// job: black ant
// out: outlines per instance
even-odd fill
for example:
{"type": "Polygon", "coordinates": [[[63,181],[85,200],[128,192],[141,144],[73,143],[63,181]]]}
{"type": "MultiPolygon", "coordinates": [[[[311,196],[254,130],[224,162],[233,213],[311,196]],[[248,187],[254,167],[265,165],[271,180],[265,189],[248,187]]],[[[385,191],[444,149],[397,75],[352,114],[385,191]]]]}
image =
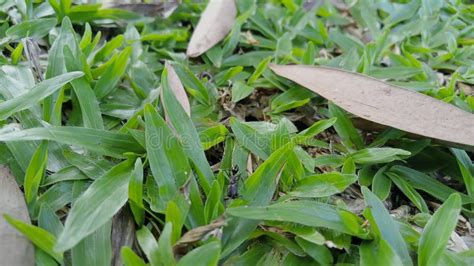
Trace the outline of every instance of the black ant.
{"type": "Polygon", "coordinates": [[[238,186],[239,176],[240,178],[239,170],[237,165],[236,165],[232,168],[229,182],[229,184],[227,192],[227,198],[230,199],[235,199],[239,197],[238,186]]]}
{"type": "MultiPolygon", "coordinates": [[[[239,192],[239,187],[238,185],[239,181],[242,181],[242,171],[239,171],[239,169],[237,165],[235,165],[230,172],[230,174],[227,174],[229,182],[227,190],[227,194],[226,199],[235,199],[240,197],[239,192]]],[[[229,172],[228,170],[224,170],[224,172],[229,172]]]]}

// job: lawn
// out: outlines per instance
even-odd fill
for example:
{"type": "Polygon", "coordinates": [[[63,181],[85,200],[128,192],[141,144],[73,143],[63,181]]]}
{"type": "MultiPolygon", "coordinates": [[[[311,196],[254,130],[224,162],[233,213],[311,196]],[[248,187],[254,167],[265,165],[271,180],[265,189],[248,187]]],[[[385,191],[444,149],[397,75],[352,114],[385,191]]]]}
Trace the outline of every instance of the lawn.
{"type": "Polygon", "coordinates": [[[87,0],[7,1],[0,3],[0,192],[0,257],[6,265],[138,265],[430,265],[474,265],[474,232],[470,231],[474,213],[474,3],[458,0],[258,0],[164,1],[106,1],[102,4],[87,0]]]}

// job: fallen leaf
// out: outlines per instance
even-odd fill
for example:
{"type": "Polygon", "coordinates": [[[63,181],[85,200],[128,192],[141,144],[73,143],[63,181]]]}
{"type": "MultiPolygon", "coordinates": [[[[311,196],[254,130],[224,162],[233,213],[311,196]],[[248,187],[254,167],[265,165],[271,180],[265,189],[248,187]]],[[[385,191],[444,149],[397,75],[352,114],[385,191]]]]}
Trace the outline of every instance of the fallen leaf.
{"type": "Polygon", "coordinates": [[[347,11],[351,8],[342,0],[330,0],[331,4],[337,9],[341,11],[347,11]]]}
{"type": "Polygon", "coordinates": [[[204,53],[224,38],[231,30],[236,18],[237,10],[234,0],[210,0],[199,21],[193,33],[186,52],[188,57],[196,57],[204,53]]]}
{"type": "Polygon", "coordinates": [[[447,248],[452,251],[456,252],[460,252],[464,251],[469,250],[469,248],[465,242],[456,232],[452,232],[447,248]]]}
{"type": "Polygon", "coordinates": [[[44,80],[44,78],[40,63],[40,49],[38,44],[37,41],[31,38],[24,38],[22,41],[24,45],[24,50],[26,57],[33,72],[36,76],[36,79],[40,82],[44,80]]]}
{"type": "Polygon", "coordinates": [[[129,208],[125,206],[113,217],[112,228],[112,249],[113,253],[112,264],[114,266],[119,266],[124,264],[121,258],[120,250],[125,246],[132,247],[135,239],[135,224],[129,208]]]}
{"type": "Polygon", "coordinates": [[[472,233],[470,233],[466,235],[461,237],[461,238],[468,247],[470,249],[474,248],[474,235],[473,237],[472,233]]]}
{"type": "Polygon", "coordinates": [[[474,96],[474,86],[473,86],[466,84],[462,83],[458,83],[458,86],[460,90],[461,91],[465,94],[467,95],[474,96]]]}
{"type": "MultiPolygon", "coordinates": [[[[168,72],[168,83],[175,96],[185,111],[190,117],[191,114],[191,110],[189,100],[185,90],[177,74],[171,64],[167,61],[166,60],[165,67],[167,68],[168,72]]],[[[165,110],[165,115],[166,121],[170,121],[168,115],[165,110]]],[[[161,91],[161,95],[163,94],[163,88],[161,91]]],[[[161,98],[163,101],[163,96],[161,96],[161,98]]]]}
{"type": "MultiPolygon", "coordinates": [[[[0,264],[5,265],[34,265],[34,248],[30,241],[8,223],[3,220],[0,222],[0,257],[2,260],[0,264]]],[[[17,184],[14,177],[6,166],[0,164],[0,215],[0,219],[4,219],[2,214],[7,214],[26,223],[30,224],[30,220],[24,197],[17,184]]]]}
{"type": "Polygon", "coordinates": [[[304,1],[303,6],[304,10],[309,11],[313,9],[317,9],[318,8],[322,5],[323,1],[319,0],[306,0],[308,1],[304,1]]]}
{"type": "Polygon", "coordinates": [[[252,156],[253,155],[249,154],[247,160],[247,171],[249,175],[253,174],[253,163],[252,156]]]}
{"type": "Polygon", "coordinates": [[[176,247],[180,247],[189,245],[201,240],[202,239],[209,233],[216,229],[219,229],[223,227],[226,223],[225,219],[222,217],[218,219],[207,225],[194,228],[185,233],[181,238],[175,245],[176,247]]]}
{"type": "Polygon", "coordinates": [[[162,1],[153,1],[156,3],[134,3],[131,0],[129,4],[128,1],[107,0],[109,1],[104,1],[102,7],[107,8],[115,8],[127,10],[147,16],[159,16],[163,18],[166,18],[170,16],[178,6],[180,4],[176,1],[171,0],[160,2],[162,1]]]}
{"type": "Polygon", "coordinates": [[[474,115],[449,104],[423,94],[394,86],[376,79],[359,74],[331,68],[296,65],[287,66],[279,65],[271,65],[270,67],[276,74],[291,80],[315,92],[336,104],[347,111],[364,119],[419,135],[439,140],[453,146],[457,146],[474,151],[474,115]]]}

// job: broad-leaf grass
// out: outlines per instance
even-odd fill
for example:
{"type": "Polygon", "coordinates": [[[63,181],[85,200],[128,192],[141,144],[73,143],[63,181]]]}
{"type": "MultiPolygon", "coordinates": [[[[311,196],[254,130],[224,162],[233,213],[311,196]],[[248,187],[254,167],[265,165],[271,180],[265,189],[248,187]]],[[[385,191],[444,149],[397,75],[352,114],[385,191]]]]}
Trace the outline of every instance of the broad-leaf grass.
{"type": "Polygon", "coordinates": [[[25,194],[32,226],[7,217],[9,222],[35,244],[37,265],[107,265],[120,258],[124,265],[250,265],[373,264],[410,265],[417,259],[419,265],[471,265],[473,256],[472,251],[456,252],[445,248],[453,230],[464,237],[464,231],[455,229],[459,214],[470,220],[473,212],[472,153],[427,139],[418,139],[397,129],[386,129],[360,120],[314,93],[271,72],[272,64],[328,66],[362,73],[454,105],[468,112],[474,112],[473,83],[472,6],[464,1],[395,1],[381,0],[343,1],[235,1],[238,15],[227,36],[197,58],[185,57],[189,42],[207,2],[181,1],[176,10],[157,3],[131,4],[147,10],[143,14],[124,9],[54,0],[50,1],[0,4],[0,46],[2,50],[0,57],[0,163],[8,165],[25,194]],[[116,239],[129,232],[135,233],[138,245],[116,246],[111,237],[111,231],[116,239]],[[178,95],[167,77],[174,68],[186,94],[178,95]],[[128,232],[118,232],[115,222],[125,214],[128,223],[136,223],[128,232]],[[184,96],[191,109],[181,107],[184,96]]]}

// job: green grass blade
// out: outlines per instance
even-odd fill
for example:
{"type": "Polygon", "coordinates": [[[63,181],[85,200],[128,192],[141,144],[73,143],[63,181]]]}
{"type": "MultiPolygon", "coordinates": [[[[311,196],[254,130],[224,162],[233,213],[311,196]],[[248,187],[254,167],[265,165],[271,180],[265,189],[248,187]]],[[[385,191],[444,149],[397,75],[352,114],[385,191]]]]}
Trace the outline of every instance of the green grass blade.
{"type": "Polygon", "coordinates": [[[238,142],[247,149],[262,159],[267,159],[270,153],[268,145],[262,145],[262,143],[265,143],[265,137],[256,131],[256,130],[249,126],[240,122],[237,118],[232,117],[230,120],[230,124],[233,132],[238,142]]]}
{"type": "Polygon", "coordinates": [[[385,201],[388,197],[390,193],[392,185],[391,179],[386,175],[385,170],[386,172],[386,167],[381,167],[375,174],[372,181],[372,192],[376,195],[377,195],[380,200],[385,201]]]}
{"type": "MultiPolygon", "coordinates": [[[[63,112],[62,114],[63,107],[63,103],[65,100],[65,86],[56,93],[57,97],[55,99],[55,101],[52,109],[50,121],[51,125],[58,126],[62,124],[62,118],[63,112]]],[[[74,80],[70,81],[73,82],[74,80]]]]}
{"type": "Polygon", "coordinates": [[[80,171],[80,170],[73,166],[69,166],[64,168],[63,168],[53,174],[46,177],[42,184],[42,186],[50,186],[57,183],[64,181],[77,180],[84,180],[89,178],[80,171]]]}
{"type": "Polygon", "coordinates": [[[452,148],[451,151],[455,156],[458,162],[459,167],[468,193],[466,194],[473,196],[474,194],[474,166],[468,154],[464,150],[456,149],[452,148]]]}
{"type": "Polygon", "coordinates": [[[259,63],[256,67],[254,72],[248,79],[247,83],[248,85],[252,85],[262,74],[264,70],[265,70],[272,59],[272,57],[267,57],[259,63]]]}
{"type": "Polygon", "coordinates": [[[360,135],[353,125],[350,119],[347,115],[344,110],[332,103],[329,103],[329,111],[332,116],[338,118],[334,126],[336,131],[341,138],[343,142],[347,147],[359,149],[363,148],[364,144],[362,139],[360,135]]]}
{"type": "Polygon", "coordinates": [[[445,250],[449,239],[457,224],[458,218],[461,208],[461,197],[457,194],[451,194],[449,197],[433,215],[424,229],[419,242],[418,255],[418,265],[423,266],[432,265],[438,261],[445,250]]]}
{"type": "MultiPolygon", "coordinates": [[[[61,182],[52,186],[45,192],[39,197],[37,201],[39,205],[47,204],[53,211],[57,211],[64,207],[72,201],[72,192],[73,182],[61,182]]],[[[33,212],[32,216],[36,215],[33,212]]]]}
{"type": "Polygon", "coordinates": [[[68,163],[80,170],[84,174],[91,179],[95,180],[104,174],[112,168],[115,164],[108,160],[102,158],[98,158],[94,155],[90,155],[81,154],[74,152],[70,150],[65,150],[63,153],[68,163]]]}
{"type": "Polygon", "coordinates": [[[356,164],[371,164],[386,163],[401,159],[400,156],[408,156],[412,154],[408,151],[402,150],[403,149],[389,148],[367,148],[355,152],[350,155],[354,160],[356,164]]]}
{"type": "Polygon", "coordinates": [[[225,140],[227,135],[228,135],[228,131],[226,127],[222,124],[218,124],[217,126],[210,127],[204,130],[199,132],[199,137],[204,150],[207,150],[216,145],[224,141],[225,140]]]}
{"type": "Polygon", "coordinates": [[[36,198],[38,194],[38,190],[45,172],[47,163],[48,153],[48,142],[42,142],[33,155],[26,171],[24,182],[24,190],[26,202],[27,204],[31,204],[36,198]]]}
{"type": "Polygon", "coordinates": [[[304,137],[308,138],[313,137],[318,134],[322,132],[335,124],[337,120],[335,117],[330,119],[321,120],[315,123],[308,128],[298,133],[298,137],[304,137]]]}
{"type": "Polygon", "coordinates": [[[42,140],[49,140],[70,145],[83,147],[93,152],[118,158],[124,158],[123,153],[130,152],[139,153],[143,153],[144,151],[138,143],[129,135],[101,130],[76,127],[67,127],[52,127],[34,128],[23,130],[2,134],[0,134],[0,141],[8,142],[13,141],[42,140]]]}
{"type": "Polygon", "coordinates": [[[192,266],[196,265],[197,260],[204,265],[217,266],[218,264],[221,249],[219,241],[212,241],[199,247],[194,249],[181,258],[178,263],[178,266],[192,266]]]}
{"type": "Polygon", "coordinates": [[[125,266],[144,266],[148,265],[129,247],[122,247],[121,252],[121,257],[123,262],[125,266]]]}
{"type": "Polygon", "coordinates": [[[75,33],[70,20],[67,16],[62,21],[61,28],[58,36],[55,40],[48,52],[48,65],[46,71],[46,78],[51,78],[57,76],[66,72],[66,69],[64,60],[63,47],[68,46],[74,52],[78,50],[78,44],[76,38],[75,33]]]}
{"type": "Polygon", "coordinates": [[[212,186],[204,207],[204,212],[206,220],[205,221],[206,224],[210,223],[212,220],[216,219],[219,214],[219,210],[222,210],[223,207],[221,202],[222,194],[221,196],[222,190],[217,180],[215,180],[212,186]]]}
{"type": "MultiPolygon", "coordinates": [[[[354,235],[354,229],[357,231],[362,232],[362,222],[356,215],[328,204],[307,200],[301,200],[297,201],[291,201],[273,204],[273,205],[257,207],[244,206],[231,208],[227,209],[227,213],[231,215],[248,219],[289,222],[296,223],[309,226],[327,228],[343,233],[354,235]],[[359,223],[359,228],[350,228],[345,224],[341,215],[340,214],[341,211],[353,216],[359,223]]],[[[364,237],[364,234],[358,235],[364,237]]]]}
{"type": "Polygon", "coordinates": [[[445,185],[439,181],[434,178],[427,175],[423,173],[407,167],[398,165],[390,168],[390,172],[394,172],[406,180],[409,184],[415,188],[426,192],[439,200],[444,201],[453,193],[459,193],[462,199],[463,204],[474,203],[474,199],[451,188],[445,185]]]}
{"type": "Polygon", "coordinates": [[[188,212],[189,208],[188,203],[183,203],[185,199],[181,197],[177,199],[178,204],[174,201],[169,201],[166,207],[165,216],[165,222],[173,225],[172,232],[171,240],[172,244],[177,242],[181,236],[183,224],[184,224],[187,217],[188,212]]]}
{"type": "Polygon", "coordinates": [[[204,205],[200,189],[195,179],[196,178],[191,178],[191,179],[189,183],[189,198],[191,202],[191,206],[190,206],[188,218],[189,218],[189,223],[194,227],[205,225],[204,206],[204,205]]]}
{"type": "Polygon", "coordinates": [[[160,261],[161,265],[176,265],[176,263],[173,252],[172,239],[172,230],[173,224],[169,222],[167,222],[159,238],[158,243],[158,250],[160,258],[160,261]]]}
{"type": "Polygon", "coordinates": [[[400,259],[389,244],[383,239],[369,241],[365,241],[359,246],[360,256],[360,266],[389,265],[400,266],[404,265],[400,259]]]}
{"type": "Polygon", "coordinates": [[[35,246],[39,248],[54,258],[58,262],[63,263],[63,254],[52,249],[56,242],[56,238],[52,234],[45,230],[41,228],[25,223],[20,220],[15,219],[5,214],[4,215],[4,219],[19,231],[32,242],[35,246]]]}
{"type": "Polygon", "coordinates": [[[94,88],[95,94],[99,100],[101,99],[113,91],[124,74],[129,61],[132,50],[132,47],[128,47],[121,51],[120,53],[112,64],[106,69],[104,73],[97,82],[94,88]]]}
{"type": "Polygon", "coordinates": [[[124,39],[125,39],[123,35],[117,35],[117,36],[105,43],[98,51],[95,55],[93,60],[94,62],[98,62],[102,61],[108,57],[117,49],[123,45],[124,39]]]}
{"type": "Polygon", "coordinates": [[[0,103],[0,120],[4,120],[10,116],[15,113],[29,108],[35,105],[40,101],[49,96],[58,90],[63,86],[69,82],[84,75],[82,72],[69,72],[50,79],[48,79],[38,84],[32,88],[27,92],[19,96],[6,101],[0,103]]]}
{"type": "Polygon", "coordinates": [[[91,185],[77,200],[70,211],[65,223],[65,228],[62,234],[61,234],[55,247],[56,250],[63,251],[67,250],[73,247],[80,241],[106,223],[126,202],[128,198],[128,184],[132,169],[132,162],[127,160],[114,167],[103,176],[94,181],[91,185]]]}
{"type": "Polygon", "coordinates": [[[57,20],[54,18],[39,18],[41,19],[36,19],[24,21],[13,26],[8,29],[5,34],[13,40],[18,40],[24,38],[32,38],[36,39],[41,38],[47,34],[57,23],[57,20]]]}
{"type": "Polygon", "coordinates": [[[413,204],[422,212],[424,213],[428,213],[429,212],[428,207],[425,201],[421,195],[406,181],[402,178],[396,174],[391,172],[386,172],[386,174],[395,184],[402,192],[405,196],[410,199],[413,204]]]}
{"type": "Polygon", "coordinates": [[[136,223],[140,226],[143,224],[145,216],[143,201],[143,167],[141,159],[137,158],[135,162],[134,169],[131,176],[128,189],[128,194],[130,207],[134,217],[136,223]]]}
{"type": "Polygon", "coordinates": [[[295,239],[298,244],[304,251],[306,253],[311,257],[322,265],[333,265],[334,261],[333,262],[333,257],[330,251],[326,246],[322,245],[318,245],[297,236],[295,239]]]}
{"type": "Polygon", "coordinates": [[[183,148],[185,152],[194,164],[198,174],[200,184],[203,188],[206,194],[209,192],[211,184],[214,178],[214,176],[204,153],[204,150],[200,142],[199,135],[192,121],[174,95],[168,83],[167,69],[165,68],[162,75],[163,105],[170,119],[172,125],[176,131],[179,138],[183,142],[183,148]]]}
{"type": "Polygon", "coordinates": [[[242,193],[243,198],[252,204],[256,204],[258,205],[268,203],[271,199],[272,196],[275,191],[277,183],[277,177],[283,168],[288,157],[288,153],[295,147],[290,143],[277,150],[262,164],[261,164],[253,174],[247,178],[244,185],[244,189],[242,193]]]}
{"type": "Polygon", "coordinates": [[[110,265],[112,260],[112,246],[111,233],[112,221],[110,220],[100,227],[94,232],[82,240],[71,250],[72,264],[75,266],[106,265],[110,265]]]}
{"type": "MultiPolygon", "coordinates": [[[[244,188],[241,194],[244,199],[252,206],[264,205],[269,203],[276,189],[278,177],[286,162],[289,152],[293,149],[293,145],[289,144],[277,150],[262,164],[258,168],[252,175],[248,177],[243,187],[244,188]]],[[[226,256],[243,243],[256,227],[258,225],[258,221],[247,220],[243,219],[236,219],[230,221],[228,226],[224,228],[223,243],[223,256],[226,256]]]]}
{"type": "Polygon", "coordinates": [[[208,105],[210,101],[210,97],[208,92],[206,88],[198,78],[194,74],[194,73],[185,66],[180,64],[174,64],[173,66],[179,78],[188,92],[195,97],[202,103],[208,105]]]}
{"type": "Polygon", "coordinates": [[[186,159],[186,155],[183,151],[180,144],[164,120],[150,104],[145,105],[145,129],[147,153],[153,175],[160,190],[160,196],[165,202],[175,197],[179,186],[183,185],[186,181],[190,173],[190,169],[186,159]],[[177,161],[176,158],[182,158],[177,161]]]}
{"type": "Polygon", "coordinates": [[[313,42],[309,42],[307,45],[307,46],[302,58],[302,64],[307,65],[313,65],[315,60],[315,49],[314,44],[313,42]]]}
{"type": "MultiPolygon", "coordinates": [[[[80,78],[72,81],[71,84],[77,97],[81,110],[83,122],[84,126],[88,128],[104,129],[103,123],[98,101],[97,100],[95,94],[90,85],[85,77],[80,78]]],[[[66,67],[68,71],[77,71],[83,68],[77,64],[80,59],[74,56],[72,50],[67,46],[65,46],[63,51],[65,60],[66,67]]]]}
{"type": "Polygon", "coordinates": [[[327,197],[334,194],[340,193],[346,189],[350,185],[357,181],[357,176],[354,174],[342,174],[338,172],[332,172],[328,173],[320,174],[308,176],[298,182],[295,186],[293,190],[289,192],[290,195],[298,197],[307,197],[311,198],[316,197],[327,197]]]}
{"type": "Polygon", "coordinates": [[[147,227],[144,226],[136,232],[137,240],[142,250],[152,265],[160,265],[160,257],[158,244],[152,233],[151,233],[147,227]]]}
{"type": "Polygon", "coordinates": [[[38,218],[38,226],[46,230],[51,233],[56,237],[60,235],[64,228],[59,218],[56,214],[48,205],[49,204],[42,204],[40,210],[38,218]]]}
{"type": "Polygon", "coordinates": [[[400,233],[396,224],[382,203],[375,194],[373,194],[367,187],[362,187],[362,192],[364,196],[365,201],[367,205],[368,215],[371,221],[371,224],[376,227],[379,236],[387,242],[395,252],[402,261],[404,265],[413,265],[408,250],[407,246],[402,237],[400,233]]]}

